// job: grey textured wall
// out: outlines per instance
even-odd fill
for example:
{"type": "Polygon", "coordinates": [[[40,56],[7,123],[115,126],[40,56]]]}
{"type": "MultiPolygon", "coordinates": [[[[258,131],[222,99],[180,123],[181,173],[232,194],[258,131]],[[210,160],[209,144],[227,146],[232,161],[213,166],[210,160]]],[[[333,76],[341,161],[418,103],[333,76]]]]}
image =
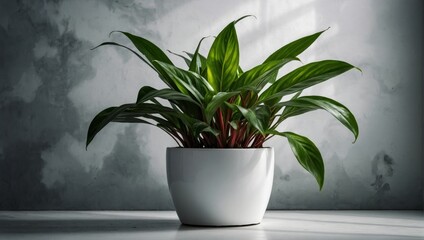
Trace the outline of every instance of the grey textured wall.
{"type": "MultiPolygon", "coordinates": [[[[175,145],[168,136],[156,129],[140,125],[112,124],[100,133],[87,152],[84,145],[88,124],[96,113],[106,107],[134,101],[139,87],[144,85],[163,86],[155,74],[129,53],[112,47],[93,51],[88,50],[100,42],[109,40],[107,34],[113,30],[124,30],[145,36],[164,48],[179,52],[193,49],[201,37],[216,34],[228,22],[246,14],[254,14],[258,18],[244,20],[237,25],[242,53],[241,64],[246,69],[261,61],[281,45],[302,36],[331,27],[310,50],[300,56],[304,63],[325,58],[345,60],[362,68],[363,74],[353,71],[305,92],[305,94],[323,94],[336,99],[348,106],[356,114],[360,127],[360,138],[354,145],[350,133],[326,112],[313,112],[288,122],[281,127],[309,136],[321,150],[326,163],[326,181],[323,191],[319,192],[313,178],[298,165],[284,139],[275,138],[268,143],[276,149],[276,172],[273,191],[269,207],[284,209],[417,209],[423,206],[423,179],[422,132],[423,44],[423,3],[419,1],[386,0],[356,1],[277,0],[199,1],[112,1],[0,1],[0,209],[168,209],[173,208],[167,188],[165,174],[165,147],[175,145]]],[[[128,43],[121,36],[112,36],[113,40],[128,43]]],[[[211,40],[205,40],[204,54],[211,40]]],[[[181,61],[171,56],[176,63],[183,65],[181,61]]]]}

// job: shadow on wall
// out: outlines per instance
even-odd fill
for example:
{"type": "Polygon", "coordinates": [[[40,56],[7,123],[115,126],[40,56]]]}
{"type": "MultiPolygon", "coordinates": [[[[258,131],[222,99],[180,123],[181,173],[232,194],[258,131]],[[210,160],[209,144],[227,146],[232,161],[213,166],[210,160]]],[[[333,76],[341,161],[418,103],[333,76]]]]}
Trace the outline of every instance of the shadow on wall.
{"type": "Polygon", "coordinates": [[[66,32],[62,34],[43,17],[44,10],[38,6],[27,6],[21,3],[17,4],[10,1],[10,8],[1,8],[2,16],[7,11],[13,12],[7,20],[9,24],[0,27],[0,44],[5,47],[0,48],[1,65],[1,85],[0,92],[1,99],[0,108],[2,113],[0,119],[0,130],[1,134],[0,143],[0,209],[44,209],[60,205],[60,196],[55,192],[49,191],[41,182],[41,173],[44,163],[41,157],[41,153],[59,140],[64,132],[74,132],[79,126],[79,121],[76,110],[66,96],[72,84],[76,84],[92,73],[92,69],[87,67],[90,59],[81,49],[88,48],[87,42],[77,41],[72,32],[66,32]],[[47,51],[42,55],[38,55],[33,51],[34,45],[42,39],[49,39],[49,44],[56,50],[53,57],[47,51]],[[25,77],[28,70],[32,71],[33,77],[25,77]]]}
{"type": "Polygon", "coordinates": [[[136,135],[135,125],[125,127],[124,133],[120,133],[114,146],[110,154],[105,157],[102,166],[98,168],[85,169],[80,160],[71,154],[64,145],[68,142],[65,137],[63,143],[59,143],[56,147],[66,149],[63,151],[52,149],[52,152],[45,152],[42,156],[46,163],[46,165],[43,170],[43,181],[50,191],[57,192],[62,198],[61,206],[66,209],[172,209],[172,205],[169,193],[167,187],[158,183],[149,173],[150,164],[149,161],[150,157],[144,154],[146,142],[145,138],[140,140],[136,135]],[[55,152],[61,152],[61,159],[59,159],[55,152]],[[53,178],[52,182],[49,177],[53,178]],[[60,174],[59,178],[56,174],[60,174]]]}
{"type": "MultiPolygon", "coordinates": [[[[369,162],[370,172],[374,179],[373,181],[366,185],[350,177],[345,168],[340,157],[335,154],[327,161],[333,163],[327,165],[326,171],[334,174],[326,174],[326,182],[322,191],[319,191],[314,179],[303,169],[287,171],[283,171],[279,166],[275,166],[274,182],[271,199],[268,208],[271,209],[281,209],[281,206],[285,206],[284,209],[359,209],[397,209],[402,200],[395,196],[390,196],[390,183],[391,179],[394,174],[394,159],[382,150],[373,157],[369,162]],[[302,200],[300,203],[298,195],[292,193],[299,192],[298,186],[305,185],[309,191],[302,191],[302,200]]],[[[410,203],[402,205],[404,209],[416,209],[418,205],[410,203]]],[[[296,161],[294,158],[290,160],[296,161]]]]}
{"type": "MultiPolygon", "coordinates": [[[[88,50],[93,47],[91,43],[77,38],[66,19],[60,22],[54,21],[61,2],[24,2],[2,1],[0,9],[1,16],[0,37],[0,44],[5,47],[0,48],[0,109],[2,113],[0,119],[0,210],[47,209],[171,209],[172,205],[167,188],[154,180],[149,174],[149,166],[148,157],[135,138],[135,126],[125,128],[125,136],[120,135],[111,153],[103,159],[103,167],[99,169],[86,169],[78,157],[72,154],[66,145],[73,142],[84,143],[87,125],[83,123],[78,110],[67,96],[72,88],[82,82],[91,79],[96,71],[90,66],[94,54],[88,50]],[[51,152],[59,148],[60,152],[51,152]]],[[[112,3],[108,7],[115,7],[112,3]]]]}

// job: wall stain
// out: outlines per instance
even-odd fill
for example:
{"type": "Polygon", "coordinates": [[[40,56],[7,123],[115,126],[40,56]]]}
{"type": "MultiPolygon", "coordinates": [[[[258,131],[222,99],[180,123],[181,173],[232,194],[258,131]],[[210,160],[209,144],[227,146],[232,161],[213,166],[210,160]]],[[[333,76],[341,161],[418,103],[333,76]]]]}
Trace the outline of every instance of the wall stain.
{"type": "Polygon", "coordinates": [[[375,180],[371,185],[376,192],[377,195],[380,196],[389,191],[390,191],[390,184],[386,181],[388,181],[388,178],[392,177],[394,173],[394,167],[393,169],[394,162],[393,158],[383,151],[382,151],[375,155],[375,156],[372,162],[372,166],[371,171],[374,176],[375,176],[375,180]]]}
{"type": "Polygon", "coordinates": [[[24,2],[19,1],[17,11],[11,14],[7,30],[0,31],[0,39],[8,46],[0,49],[1,54],[4,64],[1,75],[6,77],[2,79],[0,91],[2,98],[0,110],[3,114],[0,115],[0,144],[3,148],[4,153],[0,158],[0,178],[2,183],[0,187],[0,209],[18,210],[23,209],[51,209],[57,207],[59,197],[57,192],[49,191],[41,182],[41,172],[45,162],[41,157],[42,152],[57,142],[65,132],[73,132],[80,127],[77,111],[67,97],[67,92],[76,84],[84,79],[69,70],[73,68],[84,70],[80,66],[85,65],[90,61],[90,57],[83,57],[81,49],[88,48],[88,43],[78,41],[70,31],[60,34],[57,28],[47,20],[43,5],[38,4],[28,5],[24,2]],[[30,67],[34,66],[36,75],[41,79],[40,86],[36,89],[34,98],[27,102],[18,96],[12,97],[8,94],[21,77],[25,69],[30,67]],[[46,37],[51,39],[53,45],[59,49],[56,55],[37,59],[33,55],[33,50],[38,40],[46,37]],[[80,62],[71,60],[80,54],[80,62]]]}

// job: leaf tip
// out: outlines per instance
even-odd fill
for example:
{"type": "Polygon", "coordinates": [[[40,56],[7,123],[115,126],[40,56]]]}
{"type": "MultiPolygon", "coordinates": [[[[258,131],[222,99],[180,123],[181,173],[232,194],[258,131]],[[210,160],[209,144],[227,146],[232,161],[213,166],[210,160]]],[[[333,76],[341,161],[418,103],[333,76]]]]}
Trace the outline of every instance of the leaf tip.
{"type": "Polygon", "coordinates": [[[357,132],[355,135],[355,137],[352,143],[352,144],[356,143],[357,140],[359,135],[357,132]]]}
{"type": "Polygon", "coordinates": [[[92,48],[90,48],[91,51],[94,50],[103,45],[103,44],[104,43],[100,44],[92,48]]]}
{"type": "Polygon", "coordinates": [[[319,191],[322,191],[324,184],[324,172],[321,179],[321,176],[318,180],[318,178],[316,178],[319,188],[319,191]]]}
{"type": "Polygon", "coordinates": [[[124,33],[122,31],[114,30],[112,31],[108,34],[109,39],[113,33],[124,33]]]}
{"type": "Polygon", "coordinates": [[[354,66],[354,69],[358,70],[358,72],[359,70],[362,76],[363,74],[362,68],[361,70],[359,67],[358,67],[354,66]]]}
{"type": "Polygon", "coordinates": [[[304,64],[300,58],[295,57],[294,60],[297,61],[298,61],[302,64],[304,64]]]}
{"type": "Polygon", "coordinates": [[[238,19],[232,22],[235,24],[240,21],[244,19],[245,18],[250,17],[254,17],[256,19],[258,18],[254,15],[250,14],[251,15],[246,15],[241,17],[238,19]]]}

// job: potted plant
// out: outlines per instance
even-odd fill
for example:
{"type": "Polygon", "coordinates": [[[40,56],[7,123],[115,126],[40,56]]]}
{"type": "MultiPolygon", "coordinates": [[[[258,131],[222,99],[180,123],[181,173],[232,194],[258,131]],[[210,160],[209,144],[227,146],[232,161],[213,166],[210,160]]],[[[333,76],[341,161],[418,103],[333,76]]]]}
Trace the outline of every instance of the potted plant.
{"type": "Polygon", "coordinates": [[[296,158],[303,168],[312,174],[321,189],[324,181],[324,163],[319,151],[312,141],[305,137],[292,132],[282,132],[276,129],[284,120],[313,110],[322,109],[330,113],[353,133],[356,141],[358,134],[358,126],[354,116],[346,107],[334,100],[321,96],[300,96],[303,90],[354,68],[351,64],[336,60],[328,60],[313,62],[302,66],[278,78],[278,71],[288,62],[300,60],[296,57],[310,46],[325,30],[296,40],[282,47],[269,56],[262,64],[245,71],[239,65],[239,49],[235,24],[245,16],[228,24],[215,38],[207,56],[203,56],[199,51],[201,40],[194,51],[186,56],[175,54],[186,61],[189,70],[184,70],[174,65],[163,51],[147,39],[125,32],[118,31],[131,41],[137,51],[115,42],[105,42],[96,47],[112,45],[124,48],[132,52],[142,61],[156,72],[167,87],[158,90],[149,86],[141,87],[135,102],[105,109],[96,115],[89,126],[86,145],[88,146],[98,132],[110,122],[140,123],[153,125],[163,130],[175,140],[179,147],[167,149],[167,173],[169,189],[178,215],[182,223],[194,225],[221,226],[231,226],[255,224],[260,223],[268,203],[272,187],[274,167],[274,153],[272,148],[263,147],[264,142],[274,136],[281,136],[286,138],[296,158]],[[288,95],[293,95],[288,99],[282,99],[288,95]]]}

